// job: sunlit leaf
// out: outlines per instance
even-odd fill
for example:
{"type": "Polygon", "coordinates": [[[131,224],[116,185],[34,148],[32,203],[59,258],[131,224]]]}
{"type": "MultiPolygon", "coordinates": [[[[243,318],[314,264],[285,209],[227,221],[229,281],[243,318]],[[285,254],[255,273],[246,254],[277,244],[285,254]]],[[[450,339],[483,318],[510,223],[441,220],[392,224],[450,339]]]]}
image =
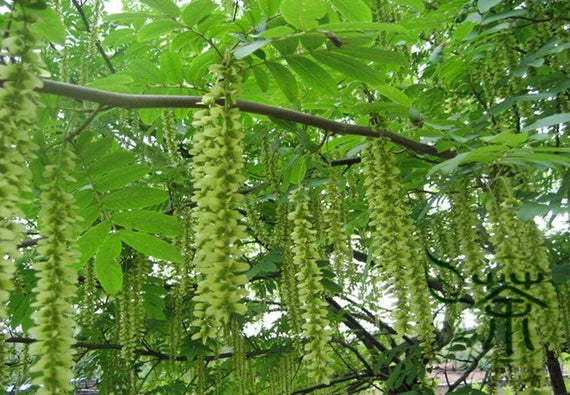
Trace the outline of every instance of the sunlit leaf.
{"type": "Polygon", "coordinates": [[[161,239],[146,233],[124,230],[119,232],[121,240],[126,244],[145,255],[164,260],[176,263],[182,263],[183,259],[179,250],[171,244],[161,239]]]}

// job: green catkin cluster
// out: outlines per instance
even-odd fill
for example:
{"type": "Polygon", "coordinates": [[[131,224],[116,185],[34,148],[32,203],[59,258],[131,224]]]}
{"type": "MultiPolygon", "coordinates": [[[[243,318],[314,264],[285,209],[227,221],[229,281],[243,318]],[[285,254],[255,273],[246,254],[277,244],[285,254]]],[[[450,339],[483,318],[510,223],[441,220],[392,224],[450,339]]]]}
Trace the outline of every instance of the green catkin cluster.
{"type": "Polygon", "coordinates": [[[272,248],[281,248],[283,252],[283,264],[281,268],[280,297],[284,304],[287,311],[287,318],[295,334],[301,334],[301,318],[299,308],[299,298],[298,281],[296,274],[298,271],[295,265],[292,252],[289,248],[290,242],[290,222],[288,218],[289,210],[287,202],[281,202],[277,204],[276,213],[276,222],[271,243],[272,248]]]}
{"type": "Polygon", "coordinates": [[[255,238],[264,246],[268,247],[270,246],[272,237],[267,229],[265,224],[260,217],[256,209],[255,204],[255,200],[252,196],[245,199],[247,214],[247,218],[248,228],[252,233],[255,238]]]}
{"type": "Polygon", "coordinates": [[[322,197],[319,190],[313,188],[310,190],[309,195],[310,196],[309,205],[312,218],[312,222],[316,233],[316,239],[320,247],[322,247],[324,239],[323,236],[324,232],[324,225],[322,207],[322,197]]]}
{"type": "Polygon", "coordinates": [[[376,139],[370,143],[363,157],[366,195],[370,209],[370,225],[374,260],[382,263],[382,274],[380,279],[389,285],[397,301],[395,316],[395,328],[398,334],[402,335],[408,331],[412,319],[417,323],[416,332],[427,348],[434,338],[434,332],[428,286],[425,280],[425,257],[415,233],[413,224],[402,196],[402,186],[398,176],[400,172],[396,165],[393,155],[386,151],[384,139],[376,139]]]}
{"type": "Polygon", "coordinates": [[[142,255],[138,254],[132,258],[131,265],[126,273],[124,284],[119,297],[120,301],[121,320],[120,333],[121,353],[122,357],[126,363],[127,368],[131,367],[135,357],[135,349],[143,334],[145,316],[143,302],[142,288],[144,283],[145,267],[145,259],[142,255]]]}
{"type": "Polygon", "coordinates": [[[519,220],[520,234],[522,238],[522,242],[527,248],[528,264],[529,270],[533,274],[537,276],[542,273],[545,279],[533,287],[533,294],[547,304],[547,308],[540,308],[536,312],[540,325],[537,329],[543,346],[548,345],[551,350],[558,351],[562,343],[562,329],[560,325],[560,308],[555,287],[548,279],[550,274],[550,266],[548,256],[548,251],[545,245],[544,234],[538,228],[535,222],[531,221],[523,221],[519,220]]]}
{"type": "Polygon", "coordinates": [[[26,163],[34,157],[33,152],[36,148],[29,133],[26,129],[35,123],[38,95],[33,90],[42,86],[38,74],[43,64],[37,53],[28,44],[35,42],[34,37],[27,27],[33,22],[18,6],[12,17],[11,29],[8,36],[3,39],[1,45],[7,56],[4,56],[6,63],[0,65],[0,79],[2,83],[0,87],[0,229],[0,319],[6,318],[6,303],[13,288],[12,279],[16,268],[14,261],[19,255],[17,248],[24,226],[13,222],[13,218],[26,218],[18,205],[24,201],[21,196],[21,191],[27,191],[32,172],[27,168],[26,163]]]}
{"type": "Polygon", "coordinates": [[[559,285],[557,291],[557,295],[560,308],[560,322],[562,329],[565,343],[566,347],[570,347],[570,303],[567,302],[570,300],[570,281],[566,281],[565,283],[559,285]]]}
{"type": "Polygon", "coordinates": [[[163,139],[165,144],[167,148],[168,154],[170,160],[173,164],[178,163],[181,161],[180,153],[178,149],[178,143],[176,139],[176,126],[174,113],[172,109],[167,109],[162,112],[162,127],[163,139]]]}
{"type": "Polygon", "coordinates": [[[265,171],[266,181],[269,185],[272,191],[278,194],[279,190],[279,181],[280,183],[278,172],[278,153],[276,148],[272,147],[267,136],[263,140],[263,162],[265,166],[265,171]]]}
{"type": "Polygon", "coordinates": [[[196,202],[197,206],[194,212],[196,241],[196,269],[200,276],[196,295],[193,325],[199,330],[193,335],[193,339],[201,339],[204,343],[209,338],[215,338],[221,326],[228,323],[232,314],[244,314],[247,308],[241,299],[248,293],[244,287],[248,280],[244,273],[250,268],[248,264],[240,261],[240,253],[237,242],[245,236],[245,227],[238,223],[241,217],[236,208],[242,197],[237,193],[243,181],[241,170],[243,166],[242,132],[239,120],[240,114],[236,105],[237,86],[241,81],[241,69],[230,55],[226,55],[221,64],[210,66],[217,79],[216,83],[201,100],[208,108],[195,113],[193,126],[197,129],[192,139],[193,145],[191,152],[193,156],[192,175],[195,190],[192,199],[196,202]],[[224,103],[218,104],[218,99],[224,103]]]}
{"type": "MultiPolygon", "coordinates": [[[[457,269],[457,259],[459,255],[459,241],[457,238],[457,221],[461,220],[456,217],[455,209],[450,213],[438,213],[433,220],[433,225],[430,231],[434,246],[436,248],[438,257],[453,267],[457,269]]],[[[438,277],[441,278],[444,291],[447,295],[458,295],[458,292],[462,285],[462,281],[449,268],[441,267],[431,267],[436,272],[438,277]]],[[[461,313],[461,306],[456,303],[450,303],[445,306],[446,311],[445,322],[452,324],[458,319],[461,313]]]]}
{"type": "Polygon", "coordinates": [[[345,223],[344,225],[345,214],[343,204],[343,199],[336,181],[336,177],[333,174],[330,181],[326,185],[326,198],[325,200],[327,209],[324,214],[326,227],[327,244],[332,245],[334,250],[333,255],[333,262],[334,268],[339,284],[344,284],[346,280],[349,280],[350,287],[354,288],[354,265],[352,261],[352,254],[349,237],[345,230],[345,223]]]}
{"type": "Polygon", "coordinates": [[[324,290],[321,283],[322,275],[321,270],[317,264],[316,232],[313,228],[309,208],[309,199],[303,187],[298,187],[290,196],[290,200],[295,206],[293,211],[289,214],[289,218],[292,222],[293,228],[291,235],[294,266],[299,269],[297,274],[299,282],[298,286],[300,303],[302,311],[302,325],[303,335],[307,342],[304,348],[306,352],[304,360],[308,363],[308,376],[317,382],[328,383],[329,377],[333,372],[331,365],[333,361],[327,351],[328,343],[331,337],[328,327],[327,311],[324,300],[324,290]]]}
{"type": "Polygon", "coordinates": [[[183,224],[183,234],[180,240],[182,245],[180,249],[182,252],[184,260],[182,265],[177,265],[176,270],[179,281],[174,290],[174,298],[175,302],[174,309],[174,314],[171,323],[169,345],[169,351],[170,359],[173,363],[183,334],[183,313],[185,305],[185,300],[195,279],[192,275],[194,268],[194,236],[192,226],[191,209],[187,208],[181,212],[180,219],[183,224]]]}
{"type": "Polygon", "coordinates": [[[79,229],[74,196],[65,189],[66,183],[74,181],[66,171],[74,169],[74,155],[66,145],[62,150],[58,164],[46,166],[43,176],[47,182],[41,188],[40,200],[41,204],[39,226],[40,233],[44,238],[39,241],[37,249],[39,260],[35,267],[38,281],[34,290],[36,297],[33,305],[36,309],[32,315],[35,325],[30,331],[37,341],[30,346],[30,353],[39,358],[29,371],[39,374],[32,382],[39,385],[38,394],[54,394],[71,390],[72,369],[74,364],[72,346],[75,342],[73,336],[74,322],[71,316],[75,311],[71,301],[76,292],[77,273],[73,266],[80,260],[80,253],[75,239],[79,229]]]}
{"type": "Polygon", "coordinates": [[[119,341],[121,345],[121,358],[126,364],[127,368],[130,368],[135,358],[135,353],[134,353],[136,345],[132,340],[134,339],[133,333],[133,329],[129,322],[129,315],[130,308],[128,296],[128,290],[125,284],[118,296],[118,323],[119,341]]]}
{"type": "MultiPolygon", "coordinates": [[[[488,205],[492,226],[491,241],[495,248],[495,253],[499,273],[505,276],[507,283],[530,294],[547,304],[547,309],[531,302],[531,311],[525,317],[513,317],[513,344],[514,352],[512,365],[521,369],[518,378],[527,388],[540,388],[545,380],[543,369],[544,363],[544,356],[543,347],[546,342],[554,340],[558,336],[558,309],[555,291],[552,285],[548,282],[547,277],[539,283],[527,287],[513,281],[513,277],[523,281],[527,275],[531,279],[538,279],[540,275],[548,275],[548,263],[542,239],[538,236],[540,232],[534,230],[536,225],[523,223],[517,216],[521,203],[513,194],[507,181],[503,179],[498,179],[493,198],[488,205]],[[528,337],[523,334],[523,319],[528,323],[528,337]],[[528,348],[529,342],[534,346],[534,350],[528,348]]],[[[503,296],[518,298],[519,296],[508,290],[503,296]]]]}
{"type": "MultiPolygon", "coordinates": [[[[472,187],[468,181],[459,184],[456,192],[452,197],[452,202],[454,214],[456,221],[457,238],[459,243],[460,250],[464,258],[462,264],[462,270],[466,277],[470,279],[476,274],[482,277],[484,270],[484,256],[478,234],[478,227],[480,222],[477,217],[475,196],[472,187]]],[[[482,294],[481,287],[476,284],[472,284],[474,294],[477,300],[482,294]]]]}
{"type": "Polygon", "coordinates": [[[86,44],[85,52],[81,58],[81,66],[80,85],[85,85],[89,81],[90,73],[90,63],[96,54],[96,49],[100,28],[100,22],[103,5],[101,0],[94,0],[92,7],[92,13],[89,24],[89,31],[87,32],[88,36],[86,44]]]}
{"type": "Polygon", "coordinates": [[[246,358],[246,346],[245,341],[241,332],[241,326],[235,317],[231,319],[230,326],[233,350],[233,356],[232,358],[236,379],[239,384],[239,391],[240,395],[245,395],[247,392],[248,374],[248,370],[246,358]]]}
{"type": "Polygon", "coordinates": [[[193,363],[193,367],[195,372],[196,379],[197,393],[199,395],[205,394],[206,390],[206,368],[204,359],[202,356],[198,356],[193,363]]]}
{"type": "MultiPolygon", "coordinates": [[[[7,345],[5,341],[7,337],[2,333],[0,333],[0,364],[4,364],[6,360],[8,354],[6,349],[7,345]]],[[[0,371],[0,388],[6,388],[9,383],[9,378],[10,370],[4,367],[0,371]]]]}
{"type": "Polygon", "coordinates": [[[134,331],[135,342],[138,343],[142,337],[144,329],[145,319],[144,301],[143,292],[144,280],[146,273],[146,258],[141,254],[137,254],[134,259],[134,264],[132,270],[132,274],[129,279],[130,281],[130,296],[132,308],[132,313],[130,317],[130,323],[134,331]]]}
{"type": "Polygon", "coordinates": [[[94,270],[94,262],[91,258],[85,265],[84,270],[83,293],[83,310],[81,316],[81,321],[84,327],[88,328],[93,325],[95,317],[95,313],[97,310],[97,282],[94,270]]]}

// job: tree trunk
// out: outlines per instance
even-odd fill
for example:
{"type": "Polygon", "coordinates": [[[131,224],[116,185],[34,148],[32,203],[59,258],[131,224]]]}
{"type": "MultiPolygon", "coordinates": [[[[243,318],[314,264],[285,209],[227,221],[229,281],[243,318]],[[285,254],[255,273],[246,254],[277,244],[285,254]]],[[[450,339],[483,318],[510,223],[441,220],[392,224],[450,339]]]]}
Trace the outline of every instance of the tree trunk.
{"type": "Polygon", "coordinates": [[[552,386],[554,395],[566,395],[567,393],[565,385],[561,367],[559,362],[555,354],[551,350],[547,349],[546,351],[547,359],[547,366],[552,386]]]}

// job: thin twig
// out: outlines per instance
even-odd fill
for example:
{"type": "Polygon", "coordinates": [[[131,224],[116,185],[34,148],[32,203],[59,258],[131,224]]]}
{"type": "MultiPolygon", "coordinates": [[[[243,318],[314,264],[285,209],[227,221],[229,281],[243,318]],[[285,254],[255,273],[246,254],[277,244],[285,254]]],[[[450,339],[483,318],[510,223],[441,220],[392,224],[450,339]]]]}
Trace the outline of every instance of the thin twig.
{"type": "MultiPolygon", "coordinates": [[[[90,350],[121,350],[122,346],[119,344],[103,343],[76,342],[72,347],[83,348],[90,350]]],[[[159,360],[170,360],[170,356],[155,350],[149,349],[135,349],[135,354],[142,356],[149,356],[157,358],[159,360]]],[[[31,344],[37,342],[37,339],[22,337],[10,337],[5,340],[6,343],[12,343],[31,344]]],[[[220,353],[216,355],[204,356],[204,361],[212,361],[220,359],[226,359],[233,356],[233,352],[227,352],[223,353],[220,353]]],[[[247,358],[252,358],[257,356],[266,355],[276,351],[271,349],[267,349],[265,350],[253,351],[245,353],[247,358]]],[[[188,356],[178,356],[174,359],[177,361],[188,361],[188,356]]]]}
{"type": "MultiPolygon", "coordinates": [[[[97,49],[111,73],[115,73],[116,71],[109,58],[105,52],[98,39],[96,37],[95,44],[97,49]]],[[[89,22],[84,12],[82,6],[75,0],[71,0],[77,10],[85,26],[86,32],[90,33],[91,31],[89,22]]]]}
{"type": "Polygon", "coordinates": [[[69,134],[66,138],[67,141],[71,141],[85,130],[98,114],[103,111],[109,108],[103,105],[99,105],[87,118],[75,131],[69,134]]]}
{"type": "Polygon", "coordinates": [[[488,353],[491,348],[487,347],[488,348],[483,349],[481,353],[477,356],[473,358],[473,361],[470,367],[452,384],[448,387],[448,393],[451,392],[461,384],[478,366],[480,360],[488,353]]]}

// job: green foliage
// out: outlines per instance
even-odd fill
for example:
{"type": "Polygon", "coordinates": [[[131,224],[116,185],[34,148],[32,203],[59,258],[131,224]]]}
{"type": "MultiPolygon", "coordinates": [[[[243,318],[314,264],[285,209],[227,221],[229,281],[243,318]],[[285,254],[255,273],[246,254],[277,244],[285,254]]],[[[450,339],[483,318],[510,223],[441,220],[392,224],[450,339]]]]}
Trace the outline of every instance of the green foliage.
{"type": "Polygon", "coordinates": [[[397,393],[433,393],[437,363],[447,361],[459,370],[470,368],[472,361],[491,373],[486,384],[451,383],[455,394],[490,393],[504,372],[510,385],[522,394],[549,390],[541,373],[547,360],[543,350],[570,351],[568,203],[570,189],[569,3],[561,0],[250,0],[128,0],[113,14],[107,1],[70,2],[26,1],[4,2],[0,16],[2,59],[0,66],[0,345],[2,386],[31,383],[33,393],[71,391],[71,377],[100,379],[100,393],[286,393],[323,388],[334,393],[353,393],[370,388],[397,393]],[[497,297],[521,298],[526,294],[539,301],[526,316],[494,319],[497,297]],[[503,273],[504,293],[493,295],[498,276],[503,273]],[[29,342],[32,359],[26,359],[24,344],[29,342]],[[515,329],[509,346],[509,324],[515,329]]]}

